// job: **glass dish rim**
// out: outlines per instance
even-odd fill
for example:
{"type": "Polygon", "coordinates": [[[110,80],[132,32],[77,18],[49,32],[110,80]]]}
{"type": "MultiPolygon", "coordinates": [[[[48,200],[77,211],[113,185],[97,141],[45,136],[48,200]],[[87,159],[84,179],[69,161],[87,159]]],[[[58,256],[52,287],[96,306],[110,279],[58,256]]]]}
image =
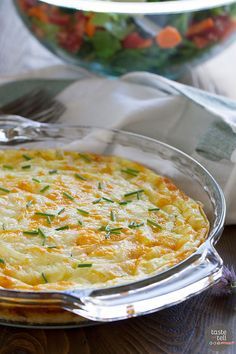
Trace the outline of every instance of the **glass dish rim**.
{"type": "Polygon", "coordinates": [[[174,14],[197,11],[205,10],[213,8],[231,4],[235,2],[235,0],[211,0],[210,4],[205,1],[207,0],[179,0],[159,2],[127,2],[95,0],[39,0],[42,2],[52,5],[75,9],[84,11],[88,11],[102,13],[132,14],[147,15],[155,14],[157,15],[170,14],[174,14]]]}
{"type": "MultiPolygon", "coordinates": [[[[106,128],[95,126],[74,124],[70,125],[62,123],[42,123],[34,122],[24,118],[11,116],[14,117],[11,123],[20,123],[23,127],[42,128],[48,130],[57,128],[74,129],[85,129],[89,132],[95,130],[101,130],[107,132],[140,138],[155,144],[156,143],[182,156],[199,167],[211,181],[215,188],[219,197],[220,209],[221,211],[217,225],[213,226],[211,231],[209,233],[207,238],[195,252],[181,262],[170,268],[159,273],[146,278],[123,284],[102,288],[90,288],[82,289],[81,292],[83,294],[87,292],[100,296],[107,295],[107,296],[116,294],[118,292],[131,290],[130,287],[136,289],[142,288],[158,281],[157,278],[168,278],[168,274],[172,275],[178,273],[178,269],[185,269],[192,264],[194,260],[201,255],[203,249],[208,248],[212,248],[217,241],[219,236],[219,234],[223,227],[226,213],[226,203],[222,189],[208,170],[200,163],[195,159],[189,155],[175,147],[157,139],[140,134],[118,129],[106,128]]],[[[78,288],[65,290],[35,291],[0,289],[0,298],[5,296],[9,298],[13,297],[21,299],[29,298],[27,299],[48,300],[51,296],[55,299],[55,294],[61,294],[72,293],[79,290],[78,288]]]]}

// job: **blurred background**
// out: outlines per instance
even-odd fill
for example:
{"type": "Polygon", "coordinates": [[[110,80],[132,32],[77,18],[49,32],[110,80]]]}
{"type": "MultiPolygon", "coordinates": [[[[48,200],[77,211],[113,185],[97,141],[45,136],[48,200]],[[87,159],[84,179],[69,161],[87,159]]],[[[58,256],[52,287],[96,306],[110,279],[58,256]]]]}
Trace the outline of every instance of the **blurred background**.
{"type": "MultiPolygon", "coordinates": [[[[0,0],[0,77],[7,76],[18,75],[27,71],[52,65],[64,63],[61,60],[46,49],[31,35],[18,16],[11,0],[0,0]]],[[[235,43],[211,59],[195,68],[186,70],[180,81],[214,92],[220,93],[229,97],[236,98],[236,88],[235,84],[236,76],[235,64],[236,56],[236,43],[235,43]]]]}
{"type": "Polygon", "coordinates": [[[62,63],[62,61],[52,54],[39,43],[29,32],[19,17],[11,0],[0,0],[0,75],[3,76],[13,75],[23,73],[30,70],[60,63],[62,63]]]}

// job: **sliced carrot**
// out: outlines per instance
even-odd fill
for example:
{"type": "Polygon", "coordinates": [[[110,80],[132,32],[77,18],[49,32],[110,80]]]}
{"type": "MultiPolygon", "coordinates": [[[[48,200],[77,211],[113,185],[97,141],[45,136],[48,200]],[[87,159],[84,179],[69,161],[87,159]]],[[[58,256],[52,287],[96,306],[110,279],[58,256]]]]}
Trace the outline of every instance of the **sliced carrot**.
{"type": "Polygon", "coordinates": [[[162,48],[171,48],[175,47],[181,43],[182,39],[181,35],[178,30],[174,27],[170,26],[168,26],[164,28],[157,34],[156,39],[156,43],[162,48]]]}
{"type": "Polygon", "coordinates": [[[186,35],[189,37],[201,34],[211,29],[215,26],[214,22],[212,18],[208,18],[200,22],[194,24],[189,27],[186,35]]]}
{"type": "Polygon", "coordinates": [[[96,28],[94,24],[90,21],[90,20],[86,22],[85,27],[85,32],[88,36],[88,37],[92,38],[94,36],[96,28]]]}

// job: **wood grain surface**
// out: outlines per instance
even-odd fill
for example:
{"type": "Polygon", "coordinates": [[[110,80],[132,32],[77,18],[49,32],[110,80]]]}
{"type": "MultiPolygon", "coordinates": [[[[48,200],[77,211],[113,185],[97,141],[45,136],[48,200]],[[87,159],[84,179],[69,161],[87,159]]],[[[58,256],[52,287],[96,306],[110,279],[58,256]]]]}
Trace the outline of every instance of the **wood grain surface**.
{"type": "MultiPolygon", "coordinates": [[[[164,353],[195,354],[218,353],[211,350],[206,338],[206,329],[217,323],[221,323],[231,329],[234,334],[236,333],[236,304],[235,297],[231,295],[223,298],[216,297],[211,294],[211,289],[180,304],[154,314],[128,320],[91,327],[65,330],[20,329],[0,326],[0,354],[137,354],[160,354],[164,353]]],[[[233,264],[236,269],[236,226],[226,228],[217,246],[219,252],[226,264],[233,264]]],[[[229,354],[236,354],[236,345],[231,345],[223,352],[229,354]]]]}

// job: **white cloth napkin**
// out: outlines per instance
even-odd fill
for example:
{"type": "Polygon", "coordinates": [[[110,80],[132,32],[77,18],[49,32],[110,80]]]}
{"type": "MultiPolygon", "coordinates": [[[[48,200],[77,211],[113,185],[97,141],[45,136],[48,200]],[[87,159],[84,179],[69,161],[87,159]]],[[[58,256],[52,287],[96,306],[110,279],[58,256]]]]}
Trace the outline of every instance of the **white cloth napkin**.
{"type": "Polygon", "coordinates": [[[236,190],[234,186],[236,182],[235,152],[236,146],[236,136],[232,129],[235,123],[233,117],[231,126],[222,112],[227,114],[227,107],[235,107],[236,113],[236,103],[228,100],[227,104],[216,102],[214,96],[202,96],[201,92],[188,90],[187,86],[172,87],[158,76],[146,73],[132,73],[118,79],[106,79],[89,74],[83,70],[72,67],[58,66],[31,73],[26,76],[21,76],[11,79],[18,80],[28,78],[73,78],[78,80],[71,84],[57,96],[66,105],[67,110],[60,119],[60,123],[90,125],[109,128],[117,128],[141,134],[158,139],[176,147],[192,156],[205,166],[212,174],[221,186],[225,194],[227,205],[227,224],[236,223],[236,190]],[[192,95],[196,95],[202,105],[209,105],[209,107],[202,107],[188,98],[192,95]],[[223,144],[225,139],[232,142],[229,147],[223,144]],[[222,139],[222,149],[219,148],[220,139],[222,139]],[[215,103],[218,108],[214,111],[215,103]],[[214,138],[218,139],[215,144],[214,138]]]}

